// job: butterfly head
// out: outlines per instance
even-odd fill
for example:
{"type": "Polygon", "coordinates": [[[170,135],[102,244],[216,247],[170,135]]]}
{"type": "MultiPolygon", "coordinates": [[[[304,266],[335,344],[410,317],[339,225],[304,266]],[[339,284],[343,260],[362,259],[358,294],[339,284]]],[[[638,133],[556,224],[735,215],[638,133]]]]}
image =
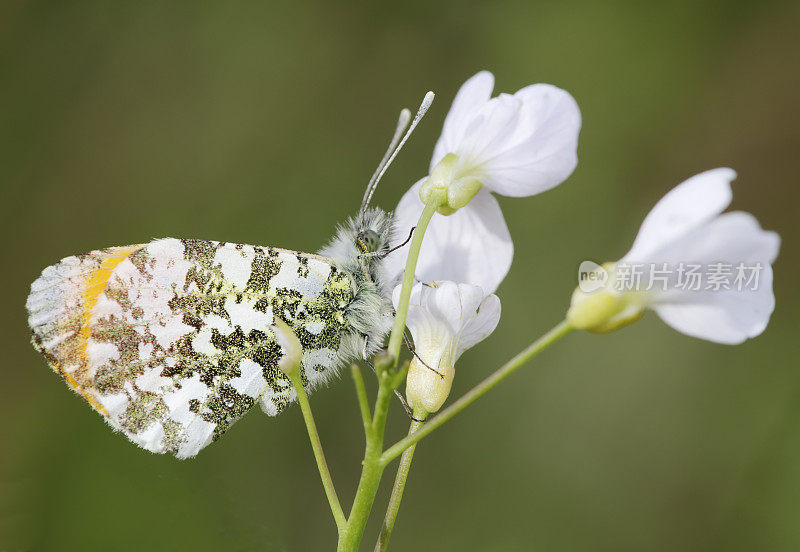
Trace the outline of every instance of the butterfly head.
{"type": "Polygon", "coordinates": [[[350,223],[355,247],[358,252],[357,255],[363,259],[382,258],[387,254],[391,246],[392,238],[392,223],[391,216],[380,209],[375,207],[365,209],[350,223]]]}
{"type": "Polygon", "coordinates": [[[371,229],[359,231],[356,237],[358,247],[361,249],[362,253],[368,253],[379,252],[380,242],[380,237],[378,233],[371,229]]]}

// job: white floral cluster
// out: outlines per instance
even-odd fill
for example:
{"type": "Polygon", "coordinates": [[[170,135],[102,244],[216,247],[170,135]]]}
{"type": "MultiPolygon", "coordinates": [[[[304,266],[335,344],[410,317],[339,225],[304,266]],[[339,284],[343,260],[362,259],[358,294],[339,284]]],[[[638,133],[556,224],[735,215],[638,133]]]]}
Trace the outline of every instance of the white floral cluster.
{"type": "MultiPolygon", "coordinates": [[[[415,226],[433,189],[444,189],[448,200],[429,224],[418,260],[407,321],[417,352],[408,373],[407,396],[412,407],[428,412],[436,412],[449,394],[456,361],[464,351],[489,335],[498,325],[501,301],[493,294],[511,267],[514,249],[502,212],[491,192],[510,197],[531,196],[555,187],[568,178],[577,165],[577,145],[581,122],[580,110],[570,93],[550,85],[538,84],[492,98],[494,76],[486,70],[467,80],[456,95],[433,153],[429,176],[418,181],[402,198],[394,213],[400,229],[415,226]]],[[[613,330],[638,318],[648,307],[679,332],[720,343],[736,344],[762,333],[774,308],[771,265],[777,256],[780,239],[774,232],[763,231],[752,214],[740,212],[721,214],[732,199],[730,184],[737,174],[723,167],[694,176],[670,191],[646,217],[631,250],[618,263],[607,263],[596,270],[614,273],[634,264],[681,263],[759,266],[760,285],[745,289],[688,290],[675,287],[655,287],[645,290],[605,286],[587,291],[578,286],[566,318],[572,327],[600,332],[613,330]]],[[[409,251],[403,247],[385,260],[390,273],[401,274],[409,251]]],[[[393,296],[397,308],[400,285],[393,296]]]]}

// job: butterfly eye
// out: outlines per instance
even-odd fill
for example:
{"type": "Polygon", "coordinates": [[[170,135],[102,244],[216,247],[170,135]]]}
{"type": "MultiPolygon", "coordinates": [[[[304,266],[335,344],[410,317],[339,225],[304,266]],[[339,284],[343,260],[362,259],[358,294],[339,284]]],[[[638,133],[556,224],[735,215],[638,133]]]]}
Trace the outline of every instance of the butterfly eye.
{"type": "Polygon", "coordinates": [[[380,238],[376,231],[370,230],[364,230],[359,233],[357,238],[358,244],[364,253],[374,252],[378,250],[380,238]]]}

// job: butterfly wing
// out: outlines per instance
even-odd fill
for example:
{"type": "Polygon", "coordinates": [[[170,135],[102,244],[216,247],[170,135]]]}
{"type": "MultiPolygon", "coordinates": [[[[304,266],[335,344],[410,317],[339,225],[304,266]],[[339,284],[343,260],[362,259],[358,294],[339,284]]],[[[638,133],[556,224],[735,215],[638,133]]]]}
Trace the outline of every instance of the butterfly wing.
{"type": "Polygon", "coordinates": [[[142,447],[157,453],[169,452],[180,458],[190,457],[222,434],[257,402],[273,416],[297,397],[290,383],[277,367],[283,353],[270,327],[277,316],[293,328],[304,347],[303,378],[309,388],[328,379],[340,362],[341,341],[350,335],[346,312],[355,294],[352,280],[322,257],[285,250],[198,240],[161,239],[142,245],[112,248],[68,258],[46,269],[32,285],[27,304],[34,345],[61,376],[118,430],[142,447]]]}

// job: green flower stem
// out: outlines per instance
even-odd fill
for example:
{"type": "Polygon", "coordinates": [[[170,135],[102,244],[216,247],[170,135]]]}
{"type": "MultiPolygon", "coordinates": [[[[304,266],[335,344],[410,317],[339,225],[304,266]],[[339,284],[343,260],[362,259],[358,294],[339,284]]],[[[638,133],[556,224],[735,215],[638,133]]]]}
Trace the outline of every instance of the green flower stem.
{"type": "Polygon", "coordinates": [[[416,266],[425,231],[436,210],[447,199],[444,191],[431,195],[424,208],[416,227],[410,247],[402,282],[401,294],[389,342],[388,352],[375,357],[375,367],[379,385],[372,419],[369,421],[369,409],[362,397],[363,381],[354,369],[353,374],[366,434],[365,454],[362,463],[362,471],[351,510],[343,528],[339,530],[338,552],[357,552],[386,464],[380,461],[382,453],[385,427],[389,404],[394,391],[405,378],[408,368],[408,363],[399,370],[393,370],[397,365],[402,341],[416,266]]]}
{"type": "MultiPolygon", "coordinates": [[[[340,533],[337,552],[357,552],[379,485],[384,468],[379,461],[383,445],[384,433],[389,404],[394,391],[397,378],[388,372],[387,365],[376,362],[376,368],[379,378],[379,387],[373,415],[367,435],[364,458],[362,462],[362,471],[351,511],[344,528],[340,533]]],[[[387,357],[383,361],[391,363],[391,359],[387,357]]]]}
{"type": "MultiPolygon", "coordinates": [[[[410,445],[403,453],[398,468],[389,502],[380,534],[373,552],[385,552],[388,546],[403,495],[404,489],[410,469],[416,445],[410,445]]],[[[421,427],[427,414],[426,412],[414,410],[414,417],[417,420],[412,420],[408,434],[411,435],[421,427]]]]}
{"type": "Polygon", "coordinates": [[[404,438],[389,448],[381,455],[379,462],[384,466],[449,420],[486,393],[532,358],[573,329],[566,321],[563,321],[539,338],[447,408],[427,422],[418,430],[404,438]]]}
{"type": "Polygon", "coordinates": [[[432,193],[418,221],[410,246],[402,282],[401,293],[389,342],[388,351],[393,358],[396,365],[402,343],[402,338],[405,326],[409,303],[417,262],[425,231],[430,221],[436,212],[437,208],[443,204],[446,198],[445,192],[432,193]]]}
{"type": "Polygon", "coordinates": [[[307,395],[303,386],[299,370],[295,370],[287,374],[297,392],[298,400],[307,429],[311,444],[328,501],[339,532],[343,530],[346,525],[346,519],[340,504],[324,454],[307,395]]]}
{"type": "Polygon", "coordinates": [[[368,438],[372,421],[369,403],[363,378],[359,366],[355,363],[351,365],[351,374],[354,381],[357,396],[365,434],[368,438]]]}

